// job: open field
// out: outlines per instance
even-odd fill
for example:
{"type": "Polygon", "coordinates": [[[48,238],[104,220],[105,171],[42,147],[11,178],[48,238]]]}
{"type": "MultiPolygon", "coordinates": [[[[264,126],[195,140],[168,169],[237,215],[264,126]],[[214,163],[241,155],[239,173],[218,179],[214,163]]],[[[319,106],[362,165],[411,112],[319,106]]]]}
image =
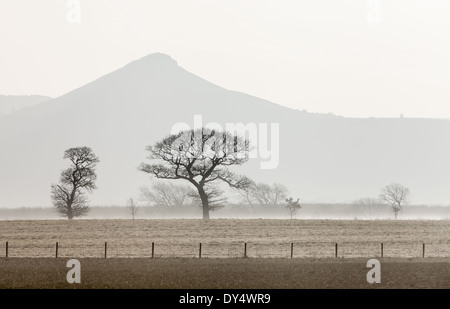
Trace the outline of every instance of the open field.
{"type": "Polygon", "coordinates": [[[4,244],[9,241],[9,257],[55,257],[55,242],[59,243],[59,257],[89,258],[100,258],[104,256],[104,242],[108,243],[108,257],[151,257],[152,242],[155,243],[155,258],[184,257],[192,258],[198,257],[199,243],[202,243],[202,258],[239,258],[243,256],[243,244],[247,243],[247,257],[280,258],[290,257],[290,245],[294,243],[293,257],[314,258],[322,258],[335,257],[335,243],[339,243],[338,256],[348,258],[380,256],[380,243],[384,243],[384,257],[422,257],[422,244],[426,243],[426,257],[450,257],[450,221],[410,221],[312,220],[240,220],[222,219],[206,221],[185,219],[180,220],[94,220],[0,221],[0,256],[4,256],[4,244]]]}
{"type": "Polygon", "coordinates": [[[368,284],[365,277],[369,269],[365,267],[368,259],[172,259],[80,259],[81,267],[81,284],[70,284],[66,282],[67,266],[67,259],[35,258],[25,258],[5,259],[1,258],[0,263],[0,289],[35,288],[58,288],[109,289],[113,288],[180,289],[286,289],[334,288],[343,289],[355,288],[360,289],[385,288],[450,288],[450,259],[408,259],[388,258],[381,259],[381,284],[368,284]]]}

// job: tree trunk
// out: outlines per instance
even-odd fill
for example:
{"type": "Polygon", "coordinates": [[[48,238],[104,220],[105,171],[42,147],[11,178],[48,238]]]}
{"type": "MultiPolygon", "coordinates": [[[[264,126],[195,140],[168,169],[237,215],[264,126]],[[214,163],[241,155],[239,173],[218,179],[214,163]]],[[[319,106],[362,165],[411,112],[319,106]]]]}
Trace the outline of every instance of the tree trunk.
{"type": "Polygon", "coordinates": [[[202,203],[203,214],[203,218],[204,220],[208,220],[210,219],[209,212],[209,204],[208,197],[203,187],[198,187],[198,192],[200,196],[202,203]]]}
{"type": "Polygon", "coordinates": [[[71,193],[70,198],[67,202],[67,208],[68,220],[72,220],[74,216],[73,215],[72,209],[72,205],[74,201],[76,192],[76,187],[74,186],[71,193]]]}
{"type": "Polygon", "coordinates": [[[69,204],[68,207],[67,211],[68,219],[68,220],[72,220],[73,218],[72,207],[70,206],[73,206],[69,204]]]}
{"type": "Polygon", "coordinates": [[[397,221],[397,218],[399,210],[398,208],[394,208],[395,221],[396,219],[397,221]]]}

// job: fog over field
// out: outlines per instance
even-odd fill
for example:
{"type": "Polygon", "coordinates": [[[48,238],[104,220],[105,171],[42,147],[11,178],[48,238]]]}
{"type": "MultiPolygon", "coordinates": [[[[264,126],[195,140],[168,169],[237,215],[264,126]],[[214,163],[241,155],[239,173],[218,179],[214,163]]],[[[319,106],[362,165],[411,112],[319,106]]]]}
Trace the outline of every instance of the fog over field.
{"type": "MultiPolygon", "coordinates": [[[[394,217],[390,208],[386,208],[376,212],[371,212],[366,210],[355,204],[304,204],[301,209],[294,217],[294,219],[312,220],[321,219],[352,220],[393,220],[394,217]]],[[[256,219],[261,218],[290,219],[289,212],[283,207],[279,207],[275,209],[252,209],[245,205],[228,205],[222,209],[211,213],[211,219],[256,219]]],[[[183,218],[192,219],[197,219],[201,218],[201,211],[200,207],[194,206],[189,206],[182,208],[168,209],[159,207],[147,206],[139,206],[135,219],[179,219],[183,218]]],[[[0,209],[0,220],[66,220],[66,218],[61,218],[54,208],[47,207],[47,208],[34,207],[27,208],[0,209]]],[[[398,220],[450,220],[450,207],[446,206],[430,206],[412,205],[405,209],[399,217],[398,220]]],[[[105,207],[92,206],[89,213],[81,219],[132,219],[130,212],[125,205],[105,207]]]]}

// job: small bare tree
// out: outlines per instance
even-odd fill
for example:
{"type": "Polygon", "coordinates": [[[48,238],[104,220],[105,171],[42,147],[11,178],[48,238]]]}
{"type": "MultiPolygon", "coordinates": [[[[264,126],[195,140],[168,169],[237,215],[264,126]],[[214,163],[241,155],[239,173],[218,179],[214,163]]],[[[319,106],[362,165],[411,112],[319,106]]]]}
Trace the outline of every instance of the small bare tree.
{"type": "Polygon", "coordinates": [[[152,185],[152,188],[146,187],[140,187],[141,196],[142,200],[150,204],[167,208],[177,208],[185,206],[191,203],[192,200],[190,196],[192,189],[187,186],[176,185],[172,183],[157,182],[152,185]]]}
{"type": "Polygon", "coordinates": [[[86,192],[91,192],[96,188],[95,181],[97,177],[95,170],[96,165],[99,161],[98,157],[94,154],[91,148],[85,147],[78,147],[76,148],[71,148],[65,151],[63,158],[70,160],[72,166],[61,172],[60,183],[51,185],[51,197],[56,210],[61,216],[66,217],[70,220],[76,217],[87,215],[89,209],[87,202],[86,192]]]}
{"type": "Polygon", "coordinates": [[[293,219],[293,217],[301,208],[301,206],[298,198],[295,202],[291,196],[290,198],[286,199],[287,204],[286,207],[288,210],[290,214],[290,218],[293,219]]]}
{"type": "Polygon", "coordinates": [[[362,209],[366,216],[373,217],[378,217],[386,208],[386,204],[378,198],[374,198],[369,197],[365,198],[361,198],[355,201],[354,204],[362,209]]]}
{"type": "Polygon", "coordinates": [[[253,208],[257,205],[267,208],[275,207],[279,205],[286,199],[288,190],[285,186],[281,184],[275,183],[271,185],[263,183],[253,183],[245,189],[240,192],[246,202],[253,208]]]}
{"type": "Polygon", "coordinates": [[[394,213],[395,219],[397,219],[398,213],[402,211],[403,207],[408,204],[409,200],[410,190],[407,188],[397,183],[393,183],[386,186],[382,189],[379,197],[381,201],[382,201],[391,206],[394,213]]]}
{"type": "Polygon", "coordinates": [[[135,215],[137,214],[139,207],[136,202],[135,202],[133,198],[129,198],[127,201],[127,208],[129,211],[131,215],[133,220],[135,219],[135,215]]]}

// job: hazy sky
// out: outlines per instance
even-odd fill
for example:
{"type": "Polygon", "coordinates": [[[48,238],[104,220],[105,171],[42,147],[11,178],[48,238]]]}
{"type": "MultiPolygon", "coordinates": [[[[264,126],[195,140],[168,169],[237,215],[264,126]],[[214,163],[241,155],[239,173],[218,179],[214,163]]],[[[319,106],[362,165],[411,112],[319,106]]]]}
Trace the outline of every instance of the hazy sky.
{"type": "Polygon", "coordinates": [[[184,68],[218,85],[267,99],[286,106],[316,112],[328,112],[351,117],[397,117],[402,113],[407,117],[429,117],[450,118],[450,0],[312,0],[308,1],[288,0],[79,0],[81,10],[80,23],[68,23],[77,19],[73,12],[75,0],[1,0],[0,5],[0,94],[38,94],[56,96],[64,94],[149,53],[160,52],[169,54],[184,68]]]}

